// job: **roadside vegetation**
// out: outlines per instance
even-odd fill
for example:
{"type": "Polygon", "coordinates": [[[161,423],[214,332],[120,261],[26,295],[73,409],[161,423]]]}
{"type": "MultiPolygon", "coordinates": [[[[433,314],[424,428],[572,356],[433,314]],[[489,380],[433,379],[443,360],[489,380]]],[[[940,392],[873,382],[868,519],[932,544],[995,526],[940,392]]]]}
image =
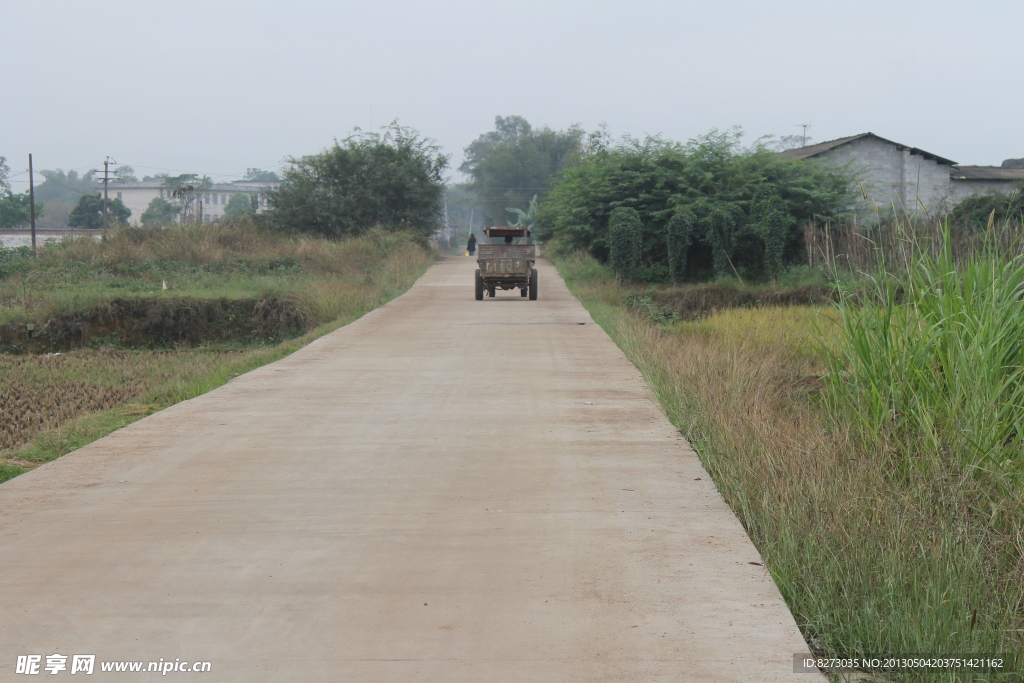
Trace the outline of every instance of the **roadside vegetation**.
{"type": "Polygon", "coordinates": [[[208,391],[237,375],[287,355],[317,337],[351,321],[406,290],[435,258],[415,235],[377,230],[342,242],[265,230],[246,220],[227,224],[174,226],[163,229],[119,228],[101,242],[81,238],[41,249],[39,259],[9,255],[0,265],[0,306],[8,330],[20,330],[11,346],[31,344],[50,320],[91,320],[96,311],[113,311],[116,301],[142,302],[138,319],[118,318],[118,324],[146,326],[148,317],[178,312],[166,320],[148,323],[153,330],[167,329],[167,336],[151,335],[134,344],[130,335],[115,327],[67,350],[0,354],[0,478],[5,479],[76,448],[156,410],[208,391]],[[209,302],[223,302],[218,310],[238,313],[231,301],[263,302],[264,316],[258,320],[199,319],[184,312],[210,314],[209,302]],[[292,312],[295,325],[285,330],[272,326],[270,318],[292,312]],[[276,332],[232,338],[221,333],[223,328],[276,332]],[[27,320],[39,325],[29,338],[23,331],[27,320]],[[191,339],[183,327],[192,324],[196,335],[191,339]]]}
{"type": "MultiPolygon", "coordinates": [[[[1022,434],[1024,395],[1024,260],[1004,250],[984,247],[958,257],[949,246],[910,241],[904,244],[908,269],[881,268],[857,281],[820,271],[835,285],[835,302],[821,305],[718,307],[688,321],[655,301],[673,290],[627,283],[586,253],[559,258],[558,267],[573,291],[649,380],[670,419],[695,447],[723,495],[747,529],[815,653],[836,657],[886,653],[1000,654],[1017,667],[1024,661],[1024,514],[1022,434]]],[[[1014,673],[900,674],[897,680],[1016,680],[1014,673]]]]}

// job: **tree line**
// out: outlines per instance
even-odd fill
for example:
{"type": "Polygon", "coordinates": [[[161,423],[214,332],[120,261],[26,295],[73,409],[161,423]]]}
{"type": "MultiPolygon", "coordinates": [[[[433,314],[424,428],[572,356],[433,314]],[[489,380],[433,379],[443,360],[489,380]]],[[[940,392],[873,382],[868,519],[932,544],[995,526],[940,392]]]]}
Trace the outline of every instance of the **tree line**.
{"type": "MultiPolygon", "coordinates": [[[[131,211],[117,198],[102,199],[102,183],[95,168],[84,172],[44,169],[37,172],[44,178],[34,189],[37,226],[42,229],[74,228],[99,229],[109,224],[126,223],[131,217],[131,211]],[[107,216],[104,220],[104,206],[107,216]]],[[[214,184],[209,177],[196,174],[171,175],[164,173],[144,180],[160,180],[173,198],[156,197],[139,218],[144,226],[159,226],[178,221],[194,212],[194,205],[199,194],[214,184]]],[[[14,193],[9,182],[10,169],[4,157],[0,157],[0,229],[23,229],[29,227],[31,216],[28,192],[14,193]]],[[[257,207],[249,194],[241,192],[232,195],[223,212],[226,218],[255,213],[257,207]]],[[[113,170],[110,188],[116,192],[118,183],[138,182],[132,166],[124,165],[113,170]]],[[[277,173],[249,167],[243,179],[247,181],[278,181],[277,173]]]]}
{"type": "MultiPolygon", "coordinates": [[[[496,116],[493,130],[481,134],[465,148],[460,170],[468,179],[462,184],[448,184],[449,157],[430,139],[396,121],[376,132],[357,130],[318,153],[290,159],[278,189],[267,195],[267,209],[258,216],[244,196],[233,197],[226,215],[250,214],[266,226],[290,232],[309,232],[336,238],[359,235],[375,227],[431,235],[441,227],[446,214],[471,227],[483,216],[486,225],[533,225],[535,235],[559,251],[584,250],[611,266],[621,278],[653,282],[702,280],[726,275],[755,280],[775,279],[786,266],[805,262],[802,227],[809,220],[828,221],[847,215],[852,208],[855,183],[842,169],[776,155],[782,141],[765,138],[744,147],[740,130],[715,130],[682,143],[655,136],[614,140],[603,128],[588,133],[576,124],[563,130],[534,126],[521,116],[496,116]]],[[[190,218],[193,202],[211,182],[208,177],[188,174],[163,178],[173,199],[157,198],[141,217],[143,224],[156,225],[190,218]]],[[[45,171],[36,197],[45,202],[78,194],[75,211],[94,220],[98,217],[95,175],[45,171]]],[[[958,210],[972,220],[983,221],[997,212],[1020,212],[1022,207],[984,198],[962,204],[958,210]]],[[[0,189],[12,208],[0,210],[0,217],[26,211],[25,198],[13,199],[7,181],[0,189]]],[[[266,172],[250,168],[246,178],[255,179],[266,172]]],[[[120,221],[128,216],[112,209],[120,221]]]]}

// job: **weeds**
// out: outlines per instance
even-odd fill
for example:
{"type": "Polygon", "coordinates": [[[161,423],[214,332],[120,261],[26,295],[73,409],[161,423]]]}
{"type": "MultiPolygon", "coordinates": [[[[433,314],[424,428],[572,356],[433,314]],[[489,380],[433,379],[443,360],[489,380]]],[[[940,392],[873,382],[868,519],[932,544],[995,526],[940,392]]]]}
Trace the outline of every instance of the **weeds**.
{"type": "MultiPolygon", "coordinates": [[[[113,230],[100,242],[89,239],[67,240],[41,248],[38,259],[11,257],[0,263],[0,324],[15,322],[41,322],[64,313],[84,310],[115,298],[144,298],[253,299],[298,297],[310,286],[359,287],[370,273],[381,266],[382,257],[404,251],[413,260],[423,247],[410,235],[373,231],[361,238],[338,242],[316,237],[287,235],[263,229],[246,220],[223,223],[146,228],[124,226],[113,230]]],[[[313,324],[332,319],[336,311],[329,305],[321,311],[314,296],[303,302],[313,324]]]]}
{"type": "MultiPolygon", "coordinates": [[[[1021,666],[1024,601],[1024,501],[1018,489],[964,464],[970,461],[949,450],[953,442],[993,444],[996,435],[1016,435],[1016,431],[978,425],[969,436],[948,434],[962,415],[980,417],[984,403],[1012,415],[1012,410],[992,402],[1017,395],[1006,379],[1011,376],[1012,336],[1023,338],[1006,317],[1016,265],[1001,263],[1006,283],[995,288],[953,287],[949,268],[920,273],[912,291],[931,307],[915,308],[890,301],[890,309],[905,308],[901,324],[886,333],[884,309],[846,299],[841,307],[767,307],[722,311],[699,321],[659,325],[623,306],[632,292],[585,257],[571,257],[558,263],[570,287],[648,379],[670,419],[693,444],[721,492],[748,531],[814,652],[835,657],[890,654],[1000,654],[1013,666],[1021,666]],[[865,438],[872,428],[858,413],[876,416],[867,367],[881,372],[873,343],[898,338],[889,348],[908,352],[893,357],[911,368],[887,383],[886,407],[901,413],[902,429],[890,429],[882,441],[865,438]],[[939,398],[946,392],[936,382],[962,382],[966,391],[971,375],[978,375],[978,396],[938,408],[929,426],[925,394],[912,400],[899,382],[916,382],[939,398]],[[956,368],[929,364],[915,349],[924,348],[970,362],[956,368]],[[947,322],[921,346],[914,335],[934,320],[947,322]],[[866,370],[841,374],[842,363],[854,364],[853,353],[866,370]],[[860,343],[855,335],[866,321],[876,325],[860,343]],[[934,437],[912,438],[919,425],[931,427],[934,437]],[[947,325],[977,330],[957,338],[947,325]],[[945,304],[935,298],[940,290],[950,294],[945,304]],[[984,348],[993,364],[983,369],[984,348]],[[946,439],[946,451],[934,447],[946,439]]],[[[903,673],[899,680],[1017,680],[1017,674],[903,673]]],[[[998,273],[979,264],[977,274],[962,276],[979,286],[998,273]]],[[[1000,442],[997,459],[1010,454],[1014,441],[1000,442]]]]}

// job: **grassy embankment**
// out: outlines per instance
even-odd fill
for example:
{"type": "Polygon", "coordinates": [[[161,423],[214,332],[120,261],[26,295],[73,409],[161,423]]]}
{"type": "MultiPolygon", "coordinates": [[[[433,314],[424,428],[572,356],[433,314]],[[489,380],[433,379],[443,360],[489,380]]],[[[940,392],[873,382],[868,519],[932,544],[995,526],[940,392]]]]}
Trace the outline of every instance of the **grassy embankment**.
{"type": "MultiPolygon", "coordinates": [[[[645,375],[670,419],[694,445],[723,495],[747,529],[814,651],[831,656],[922,654],[1002,654],[1021,662],[1024,596],[1024,502],[1020,492],[1024,310],[1024,265],[1001,258],[977,258],[958,267],[940,257],[920,256],[910,276],[880,276],[866,284],[875,294],[824,306],[768,307],[725,310],[685,323],[664,314],[670,306],[653,306],[648,292],[620,284],[590,257],[561,259],[558,267],[572,290],[645,375]]],[[[1014,675],[931,673],[902,673],[898,680],[1015,680],[1014,675]]],[[[668,303],[687,293],[656,292],[653,300],[668,303]]]]}
{"type": "Polygon", "coordinates": [[[162,343],[149,334],[142,348],[134,347],[120,330],[88,340],[87,347],[56,354],[0,354],[0,482],[13,477],[169,405],[202,394],[247,371],[286,356],[316,338],[351,321],[405,291],[433,260],[433,253],[408,236],[378,233],[342,242],[264,232],[245,222],[226,225],[176,227],[157,231],[130,229],[118,231],[102,242],[79,240],[45,248],[36,260],[8,256],[0,265],[0,323],[23,333],[26,322],[43,329],[47,321],[89,319],[110,309],[112,300],[135,302],[148,315],[177,312],[164,326],[199,324],[202,334],[224,325],[248,332],[246,338],[195,344],[162,343]],[[232,303],[251,301],[250,311],[271,309],[294,324],[287,328],[264,324],[244,325],[232,303]],[[210,318],[211,311],[227,311],[224,318],[210,318]]]}

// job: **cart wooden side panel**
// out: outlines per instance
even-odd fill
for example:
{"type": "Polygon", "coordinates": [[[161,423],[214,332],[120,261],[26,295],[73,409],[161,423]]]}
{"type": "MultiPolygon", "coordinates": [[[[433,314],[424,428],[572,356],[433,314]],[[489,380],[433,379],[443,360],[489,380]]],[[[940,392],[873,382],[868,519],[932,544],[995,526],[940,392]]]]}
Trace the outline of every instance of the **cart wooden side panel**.
{"type": "Polygon", "coordinates": [[[532,245],[478,245],[478,264],[485,281],[494,279],[507,280],[522,278],[528,279],[534,266],[536,258],[536,247],[532,245]]]}

